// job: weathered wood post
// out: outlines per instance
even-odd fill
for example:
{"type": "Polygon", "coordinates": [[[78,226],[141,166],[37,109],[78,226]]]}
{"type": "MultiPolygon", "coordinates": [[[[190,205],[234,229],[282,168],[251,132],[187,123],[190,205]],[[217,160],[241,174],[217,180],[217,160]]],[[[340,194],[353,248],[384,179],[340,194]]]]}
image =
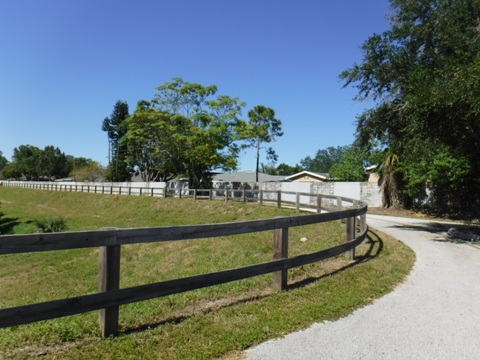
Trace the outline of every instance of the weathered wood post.
{"type": "Polygon", "coordinates": [[[300,211],[300,195],[297,191],[296,193],[296,197],[295,206],[296,213],[299,213],[300,211]]]}
{"type": "Polygon", "coordinates": [[[263,189],[261,189],[260,192],[260,197],[259,195],[260,199],[260,205],[263,205],[263,189]]]}
{"type": "Polygon", "coordinates": [[[317,213],[321,213],[322,196],[319,193],[317,196],[317,204],[316,204],[317,206],[316,211],[317,213]]]}
{"type": "Polygon", "coordinates": [[[281,208],[281,192],[279,189],[277,192],[277,207],[280,208],[281,208]]]}
{"type": "Polygon", "coordinates": [[[229,189],[225,189],[225,202],[227,202],[229,197],[228,190],[229,189]]]}
{"type": "Polygon", "coordinates": [[[337,198],[337,210],[340,211],[343,209],[342,203],[342,199],[339,195],[337,198]]]}
{"type": "MultiPolygon", "coordinates": [[[[288,258],[288,228],[274,229],[274,254],[273,256],[274,260],[283,259],[288,258]]],[[[288,281],[287,275],[288,271],[287,269],[283,269],[273,273],[273,287],[274,291],[282,291],[286,289],[288,281]]]]}
{"type": "MultiPolygon", "coordinates": [[[[355,239],[355,221],[356,217],[355,216],[346,218],[346,242],[348,242],[354,239],[355,239]]],[[[355,256],[355,248],[351,248],[353,249],[346,251],[345,255],[349,260],[353,260],[355,256]]]]}
{"type": "MultiPolygon", "coordinates": [[[[120,281],[120,245],[113,245],[109,246],[104,246],[99,248],[99,292],[105,292],[119,289],[120,281]]],[[[98,315],[98,319],[102,335],[104,338],[118,334],[119,306],[116,306],[99,310],[98,315]]],[[[102,228],[102,230],[108,231],[112,231],[112,236],[116,236],[116,232],[117,228],[102,228]]]]}

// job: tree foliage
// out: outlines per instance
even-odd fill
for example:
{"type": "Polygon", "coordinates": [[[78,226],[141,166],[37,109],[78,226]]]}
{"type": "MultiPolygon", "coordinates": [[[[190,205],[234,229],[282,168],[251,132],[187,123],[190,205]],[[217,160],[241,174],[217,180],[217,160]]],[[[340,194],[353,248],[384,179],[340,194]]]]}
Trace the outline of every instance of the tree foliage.
{"type": "MultiPolygon", "coordinates": [[[[273,141],[278,137],[283,135],[281,126],[282,124],[281,120],[275,117],[275,111],[271,108],[262,105],[258,105],[248,112],[249,120],[242,131],[243,138],[247,141],[248,145],[256,148],[256,180],[258,183],[258,174],[260,166],[260,157],[261,145],[264,143],[269,143],[273,141]]],[[[268,160],[276,159],[276,155],[273,149],[270,147],[267,151],[268,160]]]]}
{"type": "Polygon", "coordinates": [[[43,149],[30,145],[21,145],[14,149],[12,159],[3,169],[3,177],[8,178],[40,181],[48,181],[67,177],[72,175],[75,166],[80,167],[91,161],[90,159],[80,158],[75,158],[70,155],[66,155],[57,147],[49,145],[43,149]]]}
{"type": "Polygon", "coordinates": [[[35,146],[29,145],[21,145],[13,150],[12,162],[4,170],[4,175],[8,178],[19,178],[23,177],[27,180],[50,180],[58,178],[62,178],[68,175],[69,170],[67,166],[67,157],[58,147],[46,146],[43,150],[35,146]]]}
{"type": "Polygon", "coordinates": [[[3,171],[3,169],[7,166],[8,162],[8,160],[4,157],[2,152],[0,150],[0,179],[4,178],[3,171]]]}
{"type": "Polygon", "coordinates": [[[109,164],[106,171],[105,178],[109,181],[118,182],[129,181],[131,178],[131,170],[126,159],[127,155],[127,151],[125,145],[120,140],[125,135],[127,130],[126,121],[129,115],[129,110],[128,105],[125,101],[118,100],[115,105],[111,115],[103,120],[102,126],[102,130],[106,132],[109,140],[109,164]]]}
{"type": "Polygon", "coordinates": [[[329,147],[325,149],[319,149],[316,154],[313,158],[309,156],[299,161],[301,166],[302,166],[304,170],[321,173],[328,173],[334,164],[340,161],[340,160],[344,155],[348,148],[348,146],[338,146],[336,147],[329,147]]]}
{"type": "Polygon", "coordinates": [[[88,163],[80,167],[75,169],[75,181],[82,182],[96,182],[101,181],[105,178],[106,170],[102,165],[95,161],[89,161],[88,163]]]}
{"type": "Polygon", "coordinates": [[[366,181],[368,178],[365,169],[370,166],[379,164],[379,160],[381,159],[381,155],[378,150],[369,151],[362,147],[360,147],[355,143],[346,147],[343,154],[330,168],[329,172],[330,178],[336,181],[366,181]]]}
{"type": "Polygon", "coordinates": [[[281,163],[277,166],[276,167],[271,165],[264,165],[262,162],[261,171],[261,172],[270,175],[272,175],[289,176],[299,172],[303,171],[303,168],[299,165],[297,164],[294,166],[289,165],[285,163],[281,163]]]}
{"type": "Polygon", "coordinates": [[[431,189],[437,210],[443,212],[476,212],[480,203],[480,159],[475,152],[479,145],[480,117],[480,100],[478,96],[480,81],[478,75],[480,68],[480,2],[476,0],[455,0],[445,1],[423,0],[391,0],[392,15],[389,29],[381,34],[374,34],[362,45],[363,61],[340,74],[346,85],[353,85],[358,89],[358,100],[374,99],[376,103],[375,107],[366,111],[357,120],[357,138],[362,145],[367,147],[377,140],[386,148],[383,170],[391,172],[389,187],[400,205],[407,206],[426,184],[431,189]]]}
{"type": "Polygon", "coordinates": [[[240,117],[244,103],[225,95],[216,95],[217,89],[214,85],[206,86],[185,82],[179,78],[175,78],[157,88],[157,92],[151,102],[143,100],[139,102],[135,111],[127,120],[127,131],[122,141],[127,148],[127,160],[132,163],[145,181],[168,180],[176,176],[186,175],[190,186],[198,188],[210,186],[210,174],[214,169],[231,170],[236,167],[239,148],[238,142],[240,138],[238,132],[242,125],[240,117]]]}

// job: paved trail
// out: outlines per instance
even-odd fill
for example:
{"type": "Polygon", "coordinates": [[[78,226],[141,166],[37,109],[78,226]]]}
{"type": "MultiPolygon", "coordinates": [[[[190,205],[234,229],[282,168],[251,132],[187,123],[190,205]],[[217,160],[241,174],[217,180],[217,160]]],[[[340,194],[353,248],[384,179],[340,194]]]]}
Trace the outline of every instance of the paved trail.
{"type": "Polygon", "coordinates": [[[370,227],[391,235],[407,244],[415,251],[417,259],[413,269],[406,281],[390,294],[338,321],[315,324],[306,330],[291,334],[281,339],[269,341],[246,351],[246,360],[288,359],[306,360],[311,359],[433,359],[437,360],[442,359],[480,359],[480,248],[463,243],[455,243],[435,240],[445,240],[446,234],[429,221],[423,220],[369,215],[367,221],[370,227]]]}

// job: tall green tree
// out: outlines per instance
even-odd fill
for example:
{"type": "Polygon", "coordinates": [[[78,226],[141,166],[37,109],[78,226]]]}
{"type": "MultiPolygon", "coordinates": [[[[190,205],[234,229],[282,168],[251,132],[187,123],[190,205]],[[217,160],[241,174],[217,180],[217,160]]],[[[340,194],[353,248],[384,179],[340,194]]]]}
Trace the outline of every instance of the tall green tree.
{"type": "Polygon", "coordinates": [[[29,145],[21,145],[13,150],[12,162],[7,165],[4,170],[4,176],[8,178],[14,178],[19,179],[23,178],[27,180],[52,180],[68,176],[70,169],[69,157],[62,152],[59,148],[51,145],[46,146],[43,150],[35,146],[29,145]]]}
{"type": "Polygon", "coordinates": [[[13,150],[12,162],[15,163],[15,171],[21,173],[23,177],[27,180],[40,180],[41,174],[41,162],[42,150],[37,147],[30,145],[21,145],[13,150]]]}
{"type": "Polygon", "coordinates": [[[331,146],[324,149],[319,149],[313,158],[309,156],[299,161],[301,166],[302,166],[304,170],[321,173],[328,173],[334,164],[338,162],[343,157],[347,150],[349,146],[341,146],[333,147],[331,146]]]}
{"type": "Polygon", "coordinates": [[[103,120],[102,127],[103,131],[107,132],[109,143],[109,164],[106,171],[105,178],[109,181],[118,182],[129,181],[131,178],[131,169],[126,159],[127,157],[127,150],[124,144],[119,140],[126,134],[127,130],[126,120],[129,115],[129,109],[128,104],[124,101],[118,100],[115,105],[111,115],[103,120]]]}
{"type": "Polygon", "coordinates": [[[347,147],[341,158],[336,161],[331,167],[329,171],[330,178],[336,181],[365,181],[369,178],[365,171],[366,168],[372,165],[377,165],[381,164],[383,157],[382,152],[376,149],[372,151],[367,151],[365,148],[361,147],[355,143],[347,147]]]}
{"type": "Polygon", "coordinates": [[[180,115],[174,115],[164,112],[159,112],[154,109],[149,102],[141,101],[132,115],[128,118],[128,130],[122,141],[127,146],[127,161],[135,165],[136,170],[143,180],[148,182],[153,181],[168,181],[183,173],[182,158],[183,144],[175,140],[185,129],[183,125],[189,126],[188,121],[180,115]]]}
{"type": "Polygon", "coordinates": [[[280,175],[289,176],[300,172],[304,170],[303,167],[298,164],[294,166],[289,165],[284,163],[280,163],[276,168],[275,176],[276,175],[280,175]]]}
{"type": "Polygon", "coordinates": [[[54,179],[63,178],[68,176],[69,170],[66,155],[57,147],[50,145],[46,146],[40,154],[40,176],[45,179],[54,179]]]}
{"type": "Polygon", "coordinates": [[[5,179],[13,179],[20,180],[22,177],[22,173],[19,168],[16,162],[10,162],[3,168],[2,172],[5,179]]]}
{"type": "Polygon", "coordinates": [[[426,184],[431,189],[436,210],[443,212],[466,213],[478,212],[480,201],[480,159],[476,152],[479,144],[480,120],[480,101],[478,96],[480,85],[478,74],[480,70],[480,2],[476,0],[452,0],[446,1],[424,0],[391,0],[390,28],[381,34],[374,34],[362,45],[363,61],[340,74],[346,85],[353,85],[358,89],[358,100],[374,100],[376,105],[362,114],[357,121],[357,137],[362,145],[369,147],[376,139],[387,149],[383,168],[391,173],[389,188],[393,198],[399,199],[400,205],[407,206],[426,184]],[[462,182],[458,177],[458,173],[462,174],[462,182]]]}
{"type": "MultiPolygon", "coordinates": [[[[258,182],[258,176],[260,164],[260,154],[262,143],[270,143],[276,140],[276,138],[283,135],[282,128],[282,124],[281,120],[275,117],[275,111],[271,108],[262,105],[258,105],[248,112],[248,116],[249,120],[244,130],[244,139],[252,146],[256,148],[256,182],[258,182]]],[[[269,148],[269,152],[273,151],[273,149],[269,148]]]]}
{"type": "Polygon", "coordinates": [[[242,123],[240,116],[245,103],[225,95],[216,95],[217,89],[214,85],[207,86],[185,82],[179,77],[156,88],[157,92],[151,102],[143,100],[139,102],[135,111],[127,121],[127,132],[122,141],[128,149],[128,158],[146,181],[167,180],[173,177],[183,175],[187,177],[191,188],[210,187],[211,172],[216,169],[228,171],[236,168],[239,149],[239,129],[242,123]]]}

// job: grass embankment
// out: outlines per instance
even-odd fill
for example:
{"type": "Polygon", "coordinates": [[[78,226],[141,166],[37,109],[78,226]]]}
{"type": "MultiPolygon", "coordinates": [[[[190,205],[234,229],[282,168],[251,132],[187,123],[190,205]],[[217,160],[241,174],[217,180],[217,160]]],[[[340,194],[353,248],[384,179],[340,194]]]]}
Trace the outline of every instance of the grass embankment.
{"type": "MultiPolygon", "coordinates": [[[[341,257],[320,263],[289,270],[289,291],[271,294],[272,275],[268,275],[120,307],[120,337],[101,340],[95,312],[4,329],[0,329],[0,357],[17,359],[41,356],[45,358],[112,359],[205,359],[226,356],[256,343],[303,328],[316,321],[338,318],[390,291],[410,270],[415,256],[401,243],[382,234],[369,233],[369,239],[358,248],[356,259],[352,262],[341,257]]],[[[223,222],[291,215],[292,211],[241,203],[214,201],[202,201],[57,192],[22,189],[0,188],[1,217],[0,228],[11,233],[26,233],[35,231],[34,219],[46,215],[67,217],[69,230],[97,229],[105,226],[134,227],[223,222]]],[[[222,238],[122,246],[121,288],[268,261],[272,257],[272,231],[222,238]]],[[[97,292],[98,249],[81,249],[75,250],[0,256],[0,304],[2,308],[97,292]]],[[[330,247],[344,240],[344,224],[336,222],[289,229],[289,251],[292,256],[330,247]],[[306,237],[308,242],[300,242],[301,237],[306,237]]]]}

